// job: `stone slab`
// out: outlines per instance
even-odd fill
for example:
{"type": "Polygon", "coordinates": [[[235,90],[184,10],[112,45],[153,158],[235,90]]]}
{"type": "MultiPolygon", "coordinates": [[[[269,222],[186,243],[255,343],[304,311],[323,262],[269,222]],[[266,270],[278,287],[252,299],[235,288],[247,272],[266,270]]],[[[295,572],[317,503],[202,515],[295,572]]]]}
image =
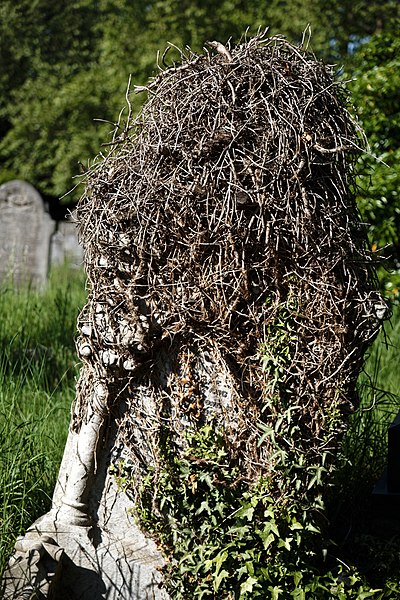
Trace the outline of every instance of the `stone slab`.
{"type": "Polygon", "coordinates": [[[55,223],[46,211],[42,198],[35,188],[27,182],[14,180],[0,185],[0,279],[11,278],[15,284],[26,282],[37,284],[43,284],[46,280],[49,267],[49,255],[50,239],[55,227],[55,223]]]}

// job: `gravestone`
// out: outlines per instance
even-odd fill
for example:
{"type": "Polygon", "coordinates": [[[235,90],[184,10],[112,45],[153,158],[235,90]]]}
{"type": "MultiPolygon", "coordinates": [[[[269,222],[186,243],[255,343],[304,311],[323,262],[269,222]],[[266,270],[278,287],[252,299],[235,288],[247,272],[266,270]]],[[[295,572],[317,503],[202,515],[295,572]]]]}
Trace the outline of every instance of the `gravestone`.
{"type": "MultiPolygon", "coordinates": [[[[159,473],[165,457],[218,464],[188,452],[186,435],[203,432],[206,426],[224,435],[223,468],[241,466],[239,479],[249,485],[267,473],[278,495],[275,437],[280,435],[285,443],[290,422],[291,442],[304,469],[318,468],[327,475],[345,428],[340,417],[331,424],[331,415],[347,415],[357,398],[354,389],[363,354],[384,319],[381,300],[374,290],[373,266],[359,231],[355,201],[348,189],[347,151],[358,147],[358,137],[333,87],[331,71],[279,38],[259,37],[231,50],[213,41],[219,55],[194,55],[149,83],[150,100],[134,123],[130,122],[110,154],[88,174],[86,190],[77,211],[88,279],[88,301],[79,318],[77,347],[82,363],[69,435],[50,512],[34,523],[17,543],[4,578],[4,600],[16,600],[35,590],[44,597],[62,599],[159,600],[170,598],[160,570],[180,564],[165,546],[166,562],[155,543],[132,521],[132,511],[139,506],[141,489],[150,475],[159,473]],[[259,422],[273,435],[260,440],[259,422]]],[[[159,478],[151,490],[152,516],[184,536],[182,521],[170,519],[159,478]]],[[[299,497],[310,489],[307,477],[297,489],[299,497]]],[[[225,486],[221,467],[212,484],[225,486]]],[[[203,497],[195,477],[191,494],[203,497]]],[[[195,566],[187,571],[190,580],[199,576],[195,566]]],[[[207,572],[204,585],[214,586],[207,572]]],[[[167,463],[168,475],[176,463],[167,463]]]]}
{"type": "Polygon", "coordinates": [[[24,181],[12,180],[0,186],[0,280],[10,277],[15,284],[26,282],[38,285],[43,284],[46,280],[49,267],[49,255],[50,239],[55,227],[55,223],[46,211],[42,198],[32,185],[24,181]]]}
{"type": "Polygon", "coordinates": [[[76,224],[73,213],[67,220],[56,222],[56,230],[52,236],[51,240],[50,255],[50,260],[51,266],[62,264],[66,262],[71,266],[77,268],[81,267],[83,262],[83,252],[82,248],[79,244],[77,235],[76,224]]]}

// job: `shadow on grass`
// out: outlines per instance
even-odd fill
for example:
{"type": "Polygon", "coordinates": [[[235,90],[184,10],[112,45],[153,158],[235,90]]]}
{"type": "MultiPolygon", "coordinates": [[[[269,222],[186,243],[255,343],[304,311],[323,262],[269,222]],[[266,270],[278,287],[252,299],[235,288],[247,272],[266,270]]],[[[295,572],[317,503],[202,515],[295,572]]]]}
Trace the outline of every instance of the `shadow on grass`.
{"type": "Polygon", "coordinates": [[[374,381],[365,375],[361,380],[359,391],[362,400],[360,408],[351,418],[350,425],[343,444],[343,454],[336,481],[334,498],[331,502],[329,508],[332,542],[332,553],[342,564],[354,566],[375,592],[374,598],[400,599],[400,504],[398,516],[391,516],[383,503],[379,504],[372,494],[374,487],[384,471],[387,460],[387,430],[400,409],[400,396],[375,387],[378,373],[375,373],[374,381]]]}

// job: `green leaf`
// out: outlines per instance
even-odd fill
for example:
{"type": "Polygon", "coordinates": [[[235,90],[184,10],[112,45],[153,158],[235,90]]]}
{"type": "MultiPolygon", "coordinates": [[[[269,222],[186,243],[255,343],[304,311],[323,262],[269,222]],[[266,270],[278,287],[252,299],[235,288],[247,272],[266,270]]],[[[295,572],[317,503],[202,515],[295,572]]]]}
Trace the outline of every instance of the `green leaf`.
{"type": "Polygon", "coordinates": [[[203,570],[205,573],[210,572],[214,565],[214,561],[211,559],[207,559],[206,561],[205,559],[203,566],[203,570]]]}
{"type": "Polygon", "coordinates": [[[261,534],[260,535],[264,535],[271,533],[278,537],[279,537],[279,532],[278,528],[274,522],[266,522],[264,526],[264,528],[261,534]]]}
{"type": "Polygon", "coordinates": [[[203,500],[199,508],[196,512],[195,514],[197,515],[202,513],[203,512],[208,512],[206,513],[210,514],[210,508],[207,500],[203,500]]]}
{"type": "Polygon", "coordinates": [[[252,521],[254,513],[254,507],[250,504],[248,504],[243,507],[237,511],[236,516],[238,518],[246,518],[249,520],[247,521],[252,521]]]}
{"type": "Polygon", "coordinates": [[[306,526],[306,530],[307,530],[314,533],[320,533],[320,529],[319,529],[312,524],[310,523],[309,522],[306,526]]]}
{"type": "Polygon", "coordinates": [[[251,561],[247,561],[246,563],[246,567],[247,571],[250,576],[254,576],[254,563],[251,561]]]}
{"type": "Polygon", "coordinates": [[[280,539],[278,543],[278,548],[281,547],[283,547],[289,551],[290,551],[291,547],[291,543],[293,539],[292,537],[289,537],[285,539],[280,539]]]}
{"type": "Polygon", "coordinates": [[[227,579],[225,578],[229,577],[229,572],[224,569],[214,578],[213,585],[215,591],[218,591],[223,579],[227,579]]]}
{"type": "Polygon", "coordinates": [[[283,593],[283,591],[281,587],[277,586],[271,587],[271,585],[268,589],[271,593],[271,600],[278,600],[281,593],[283,593]]]}
{"type": "Polygon", "coordinates": [[[241,596],[246,593],[251,593],[253,590],[253,586],[258,583],[258,580],[250,575],[246,581],[241,584],[240,589],[240,596],[241,596]]]}
{"type": "Polygon", "coordinates": [[[232,527],[228,530],[228,534],[235,536],[236,540],[240,540],[246,537],[250,530],[250,526],[249,525],[245,525],[243,526],[232,527]]]}
{"type": "Polygon", "coordinates": [[[291,524],[290,529],[291,530],[300,530],[304,529],[303,525],[300,523],[296,521],[295,521],[291,524]]]}
{"type": "Polygon", "coordinates": [[[271,533],[268,534],[264,536],[262,533],[260,536],[262,540],[263,544],[265,550],[267,550],[270,545],[274,542],[275,538],[275,536],[271,533]]]}
{"type": "Polygon", "coordinates": [[[360,588],[360,589],[358,592],[357,599],[359,600],[363,600],[374,596],[378,593],[384,591],[381,589],[375,589],[368,591],[361,591],[362,588],[360,588]]]}
{"type": "Polygon", "coordinates": [[[228,556],[228,551],[224,549],[223,551],[219,552],[219,553],[213,561],[215,564],[215,575],[217,575],[222,565],[226,560],[228,556]]]}
{"type": "Polygon", "coordinates": [[[302,579],[303,577],[303,575],[301,571],[297,571],[293,573],[294,586],[295,584],[296,588],[302,579]]]}
{"type": "Polygon", "coordinates": [[[247,567],[246,565],[242,565],[239,569],[238,568],[235,574],[237,579],[239,580],[243,575],[247,575],[248,573],[247,567]]]}

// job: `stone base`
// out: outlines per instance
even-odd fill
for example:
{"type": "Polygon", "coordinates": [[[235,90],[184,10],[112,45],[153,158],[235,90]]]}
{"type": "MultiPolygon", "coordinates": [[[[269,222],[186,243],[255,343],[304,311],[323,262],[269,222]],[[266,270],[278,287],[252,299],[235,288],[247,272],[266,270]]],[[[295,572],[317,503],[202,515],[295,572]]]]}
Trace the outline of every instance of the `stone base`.
{"type": "Polygon", "coordinates": [[[0,587],[0,597],[5,600],[41,600],[45,598],[59,600],[168,600],[169,596],[162,587],[162,569],[164,561],[153,540],[145,536],[135,523],[131,515],[132,502],[124,492],[118,488],[108,468],[109,448],[103,448],[92,485],[88,504],[66,504],[62,502],[72,464],[76,458],[76,434],[70,434],[66,447],[63,465],[53,499],[53,509],[34,523],[27,531],[25,535],[17,540],[14,553],[4,574],[0,587]]]}
{"type": "Polygon", "coordinates": [[[26,598],[53,598],[59,600],[124,600],[166,600],[170,597],[162,588],[162,576],[160,572],[163,562],[152,540],[147,539],[135,525],[130,524],[125,537],[116,537],[102,530],[58,524],[56,511],[52,511],[37,521],[17,543],[14,554],[3,577],[1,597],[5,600],[14,600],[26,598]]]}
{"type": "Polygon", "coordinates": [[[39,522],[27,532],[25,537],[17,542],[15,553],[3,578],[3,600],[15,600],[21,598],[57,598],[57,600],[120,600],[165,600],[169,597],[161,588],[161,574],[157,569],[160,565],[159,557],[153,546],[135,527],[130,532],[130,540],[113,540],[104,535],[101,543],[96,548],[90,538],[90,531],[80,527],[66,527],[57,531],[50,512],[39,522]],[[49,546],[49,537],[55,542],[51,544],[59,553],[59,561],[55,560],[51,555],[39,550],[41,546],[46,552],[49,546]],[[32,553],[38,554],[38,561],[32,560],[32,553]]]}

